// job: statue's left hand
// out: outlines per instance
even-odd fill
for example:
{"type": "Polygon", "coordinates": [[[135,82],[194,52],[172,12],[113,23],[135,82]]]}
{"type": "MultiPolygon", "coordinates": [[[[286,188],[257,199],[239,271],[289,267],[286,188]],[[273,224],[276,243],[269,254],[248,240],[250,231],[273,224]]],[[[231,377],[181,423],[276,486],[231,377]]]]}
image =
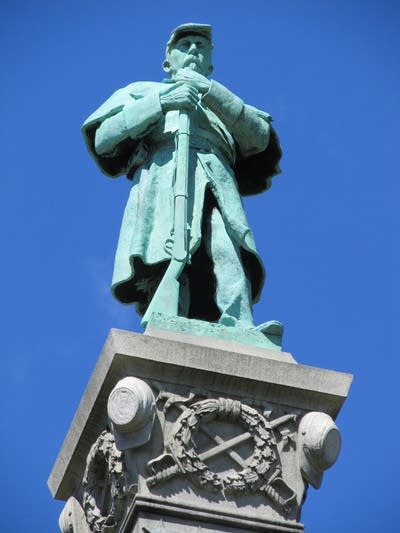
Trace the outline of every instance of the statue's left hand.
{"type": "Polygon", "coordinates": [[[181,69],[175,74],[174,79],[176,81],[183,81],[191,85],[196,88],[199,93],[204,94],[208,91],[210,87],[211,81],[201,74],[195,71],[190,68],[184,68],[186,69],[181,69]]]}

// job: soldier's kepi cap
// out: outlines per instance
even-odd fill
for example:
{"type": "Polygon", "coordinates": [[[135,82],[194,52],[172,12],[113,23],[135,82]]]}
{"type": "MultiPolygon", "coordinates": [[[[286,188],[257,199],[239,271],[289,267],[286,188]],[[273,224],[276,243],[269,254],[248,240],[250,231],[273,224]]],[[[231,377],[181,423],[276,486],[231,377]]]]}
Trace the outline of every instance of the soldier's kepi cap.
{"type": "Polygon", "coordinates": [[[108,416],[112,431],[114,435],[116,447],[121,451],[130,448],[135,448],[141,446],[149,441],[152,431],[155,414],[155,399],[152,391],[148,384],[142,380],[135,377],[129,376],[119,381],[111,392],[108,399],[107,408],[108,416]]]}
{"type": "Polygon", "coordinates": [[[321,412],[308,412],[302,419],[299,425],[298,434],[298,445],[300,464],[302,474],[311,485],[316,488],[320,487],[322,482],[323,472],[335,463],[340,451],[341,443],[341,438],[339,430],[334,422],[328,414],[321,412]]]}
{"type": "Polygon", "coordinates": [[[173,30],[167,43],[167,51],[169,51],[171,47],[177,40],[186,35],[199,35],[207,39],[212,46],[212,29],[211,25],[190,22],[180,25],[173,30]]]}

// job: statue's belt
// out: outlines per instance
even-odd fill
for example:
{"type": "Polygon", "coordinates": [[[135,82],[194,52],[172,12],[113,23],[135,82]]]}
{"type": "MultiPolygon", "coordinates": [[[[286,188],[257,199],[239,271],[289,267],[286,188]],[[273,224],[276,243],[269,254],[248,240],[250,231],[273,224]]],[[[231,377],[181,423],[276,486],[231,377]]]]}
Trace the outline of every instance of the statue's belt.
{"type": "MultiPolygon", "coordinates": [[[[190,134],[190,148],[204,154],[210,153],[216,155],[219,159],[223,159],[232,168],[235,161],[235,156],[234,149],[220,137],[210,132],[197,128],[196,133],[190,134]]],[[[161,149],[166,149],[171,150],[171,154],[176,148],[176,135],[173,133],[165,135],[159,139],[155,140],[147,138],[140,142],[136,147],[128,162],[126,173],[128,178],[132,179],[134,173],[137,168],[147,160],[156,152],[161,149]]]]}
{"type": "MultiPolygon", "coordinates": [[[[225,158],[231,167],[234,163],[235,157],[234,149],[221,137],[209,131],[198,128],[196,128],[194,133],[190,133],[190,147],[202,153],[213,153],[219,157],[222,156],[225,158]]],[[[152,145],[152,151],[156,150],[162,146],[169,145],[173,146],[175,142],[175,134],[166,135],[152,145]]]]}

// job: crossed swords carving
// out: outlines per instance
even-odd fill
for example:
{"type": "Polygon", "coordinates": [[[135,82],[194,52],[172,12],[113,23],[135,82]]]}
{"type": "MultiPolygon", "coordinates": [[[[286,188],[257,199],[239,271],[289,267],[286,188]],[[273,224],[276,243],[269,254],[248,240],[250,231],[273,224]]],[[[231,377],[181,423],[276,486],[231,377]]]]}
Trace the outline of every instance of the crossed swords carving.
{"type": "MultiPolygon", "coordinates": [[[[200,425],[200,430],[218,445],[199,454],[199,460],[205,461],[222,453],[226,452],[234,462],[242,468],[245,468],[245,460],[237,453],[231,449],[235,446],[250,439],[252,436],[250,432],[243,433],[225,441],[219,436],[213,433],[203,425],[200,425]]],[[[148,465],[154,474],[146,480],[148,485],[152,486],[161,481],[167,480],[180,472],[180,468],[171,454],[162,454],[164,455],[149,462],[148,465]]],[[[294,421],[297,415],[284,415],[270,422],[270,427],[273,429],[289,421],[294,421]]],[[[181,403],[174,403],[182,412],[187,408],[181,403]]]]}

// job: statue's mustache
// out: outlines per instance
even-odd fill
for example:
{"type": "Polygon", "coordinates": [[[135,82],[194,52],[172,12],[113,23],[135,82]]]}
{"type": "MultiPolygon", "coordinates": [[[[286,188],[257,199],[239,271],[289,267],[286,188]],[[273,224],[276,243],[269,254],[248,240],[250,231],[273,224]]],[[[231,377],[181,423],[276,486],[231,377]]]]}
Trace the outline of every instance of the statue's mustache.
{"type": "Polygon", "coordinates": [[[199,65],[201,63],[198,57],[196,56],[190,55],[185,59],[184,64],[185,66],[190,64],[191,63],[195,63],[199,65]]]}

